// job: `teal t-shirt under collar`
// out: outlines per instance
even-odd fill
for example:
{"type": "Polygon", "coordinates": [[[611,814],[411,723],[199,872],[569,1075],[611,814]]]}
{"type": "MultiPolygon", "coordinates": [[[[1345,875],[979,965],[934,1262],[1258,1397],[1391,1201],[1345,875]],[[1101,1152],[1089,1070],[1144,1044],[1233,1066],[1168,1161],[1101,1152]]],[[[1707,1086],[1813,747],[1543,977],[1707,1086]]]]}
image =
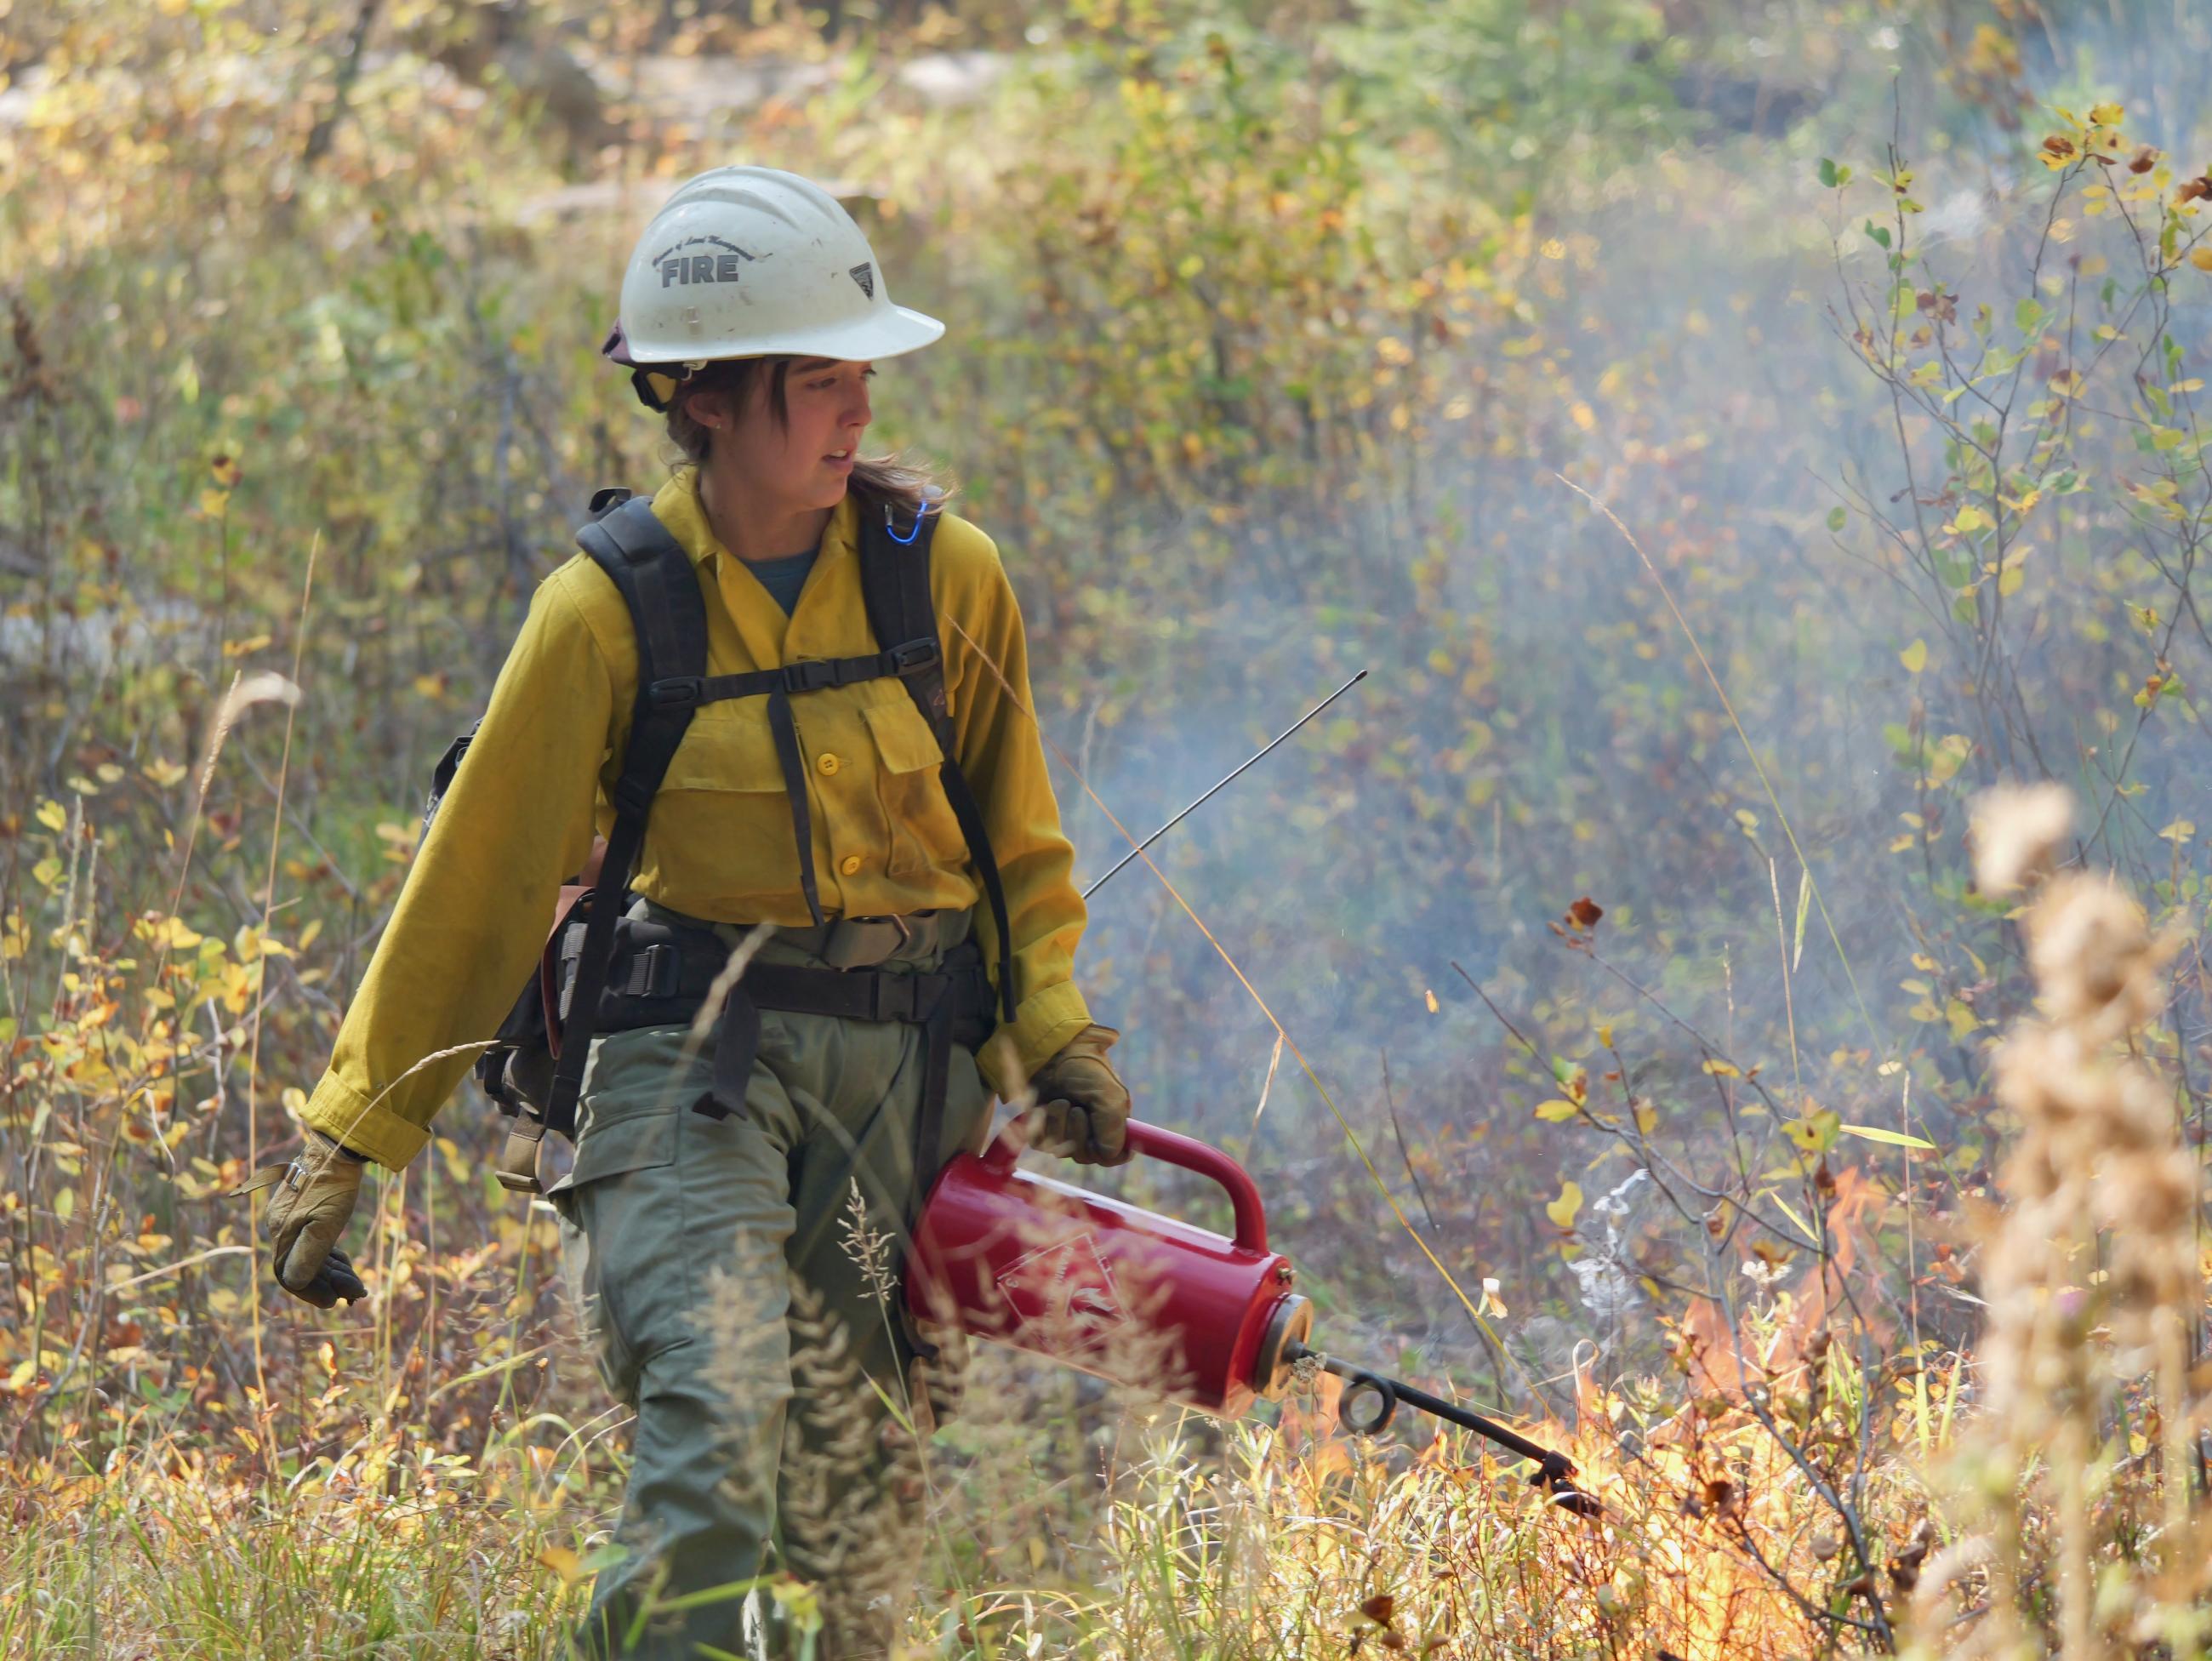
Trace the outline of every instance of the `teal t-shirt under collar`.
{"type": "Polygon", "coordinates": [[[746,569],[766,588],[788,616],[792,613],[808,576],[817,558],[818,550],[809,550],[799,554],[773,559],[747,563],[746,569]]]}

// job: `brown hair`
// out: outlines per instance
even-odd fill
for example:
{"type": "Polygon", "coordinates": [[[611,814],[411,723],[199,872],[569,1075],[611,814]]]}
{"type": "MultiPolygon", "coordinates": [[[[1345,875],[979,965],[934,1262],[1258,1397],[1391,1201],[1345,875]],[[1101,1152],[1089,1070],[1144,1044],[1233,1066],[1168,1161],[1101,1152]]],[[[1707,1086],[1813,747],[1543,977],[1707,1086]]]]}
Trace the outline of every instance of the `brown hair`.
{"type": "MultiPolygon", "coordinates": [[[[736,407],[744,408],[757,378],[766,374],[768,412],[780,428],[787,424],[787,380],[795,356],[780,356],[713,361],[680,385],[666,407],[667,435],[692,465],[704,466],[710,453],[712,431],[690,417],[686,405],[691,395],[708,391],[726,393],[736,407]]],[[[856,457],[848,487],[864,509],[872,511],[887,506],[901,519],[919,512],[926,502],[942,506],[952,494],[952,486],[933,468],[896,453],[856,457]]]]}

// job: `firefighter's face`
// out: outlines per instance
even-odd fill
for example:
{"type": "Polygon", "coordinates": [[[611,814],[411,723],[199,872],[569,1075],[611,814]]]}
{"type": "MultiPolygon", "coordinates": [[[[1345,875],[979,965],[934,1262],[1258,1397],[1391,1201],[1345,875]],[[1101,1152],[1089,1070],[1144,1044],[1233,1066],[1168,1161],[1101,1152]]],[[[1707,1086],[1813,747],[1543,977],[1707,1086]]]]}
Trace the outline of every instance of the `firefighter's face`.
{"type": "Polygon", "coordinates": [[[770,373],[757,376],[735,409],[724,399],[709,424],[723,429],[714,441],[718,453],[726,447],[747,497],[799,510],[833,508],[843,498],[864,432],[872,421],[869,384],[875,372],[867,362],[807,358],[793,361],[783,377],[781,421],[775,408],[775,377],[770,373]]]}

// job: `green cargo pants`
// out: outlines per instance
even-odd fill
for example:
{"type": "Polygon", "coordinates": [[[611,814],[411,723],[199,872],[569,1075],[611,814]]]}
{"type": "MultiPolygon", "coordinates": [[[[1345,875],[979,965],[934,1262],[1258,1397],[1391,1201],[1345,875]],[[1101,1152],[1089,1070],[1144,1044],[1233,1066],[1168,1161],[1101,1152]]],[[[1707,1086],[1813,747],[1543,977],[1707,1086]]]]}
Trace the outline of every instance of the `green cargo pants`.
{"type": "MultiPolygon", "coordinates": [[[[911,1350],[895,1297],[882,1298],[854,1242],[856,1182],[879,1261],[893,1269],[916,1178],[915,1138],[925,1056],[921,1027],[765,1010],[744,1113],[717,1122],[690,1109],[708,1084],[713,1042],[687,1058],[684,1027],[640,1028],[594,1041],[579,1109],[576,1165],[546,1196],[559,1214],[564,1280],[605,1384],[635,1412],[631,1472],[616,1539],[631,1555],[599,1573],[579,1648],[584,1655],[679,1658],[795,1654],[798,1618],[764,1591],[665,1610],[668,1602],[786,1570],[817,1589],[823,1658],[884,1654],[907,1608],[921,1548],[918,1456],[876,1390],[906,1411],[911,1350]],[[800,1218],[823,1220],[810,1239],[793,1236],[800,1218]]],[[[941,1140],[918,1178],[924,1185],[955,1152],[980,1148],[990,1126],[990,1099],[968,1049],[954,1044],[941,1140]]],[[[968,912],[916,920],[916,937],[877,966],[889,972],[927,972],[969,931],[968,912]]],[[[833,924],[771,934],[755,960],[818,966],[833,924]]]]}

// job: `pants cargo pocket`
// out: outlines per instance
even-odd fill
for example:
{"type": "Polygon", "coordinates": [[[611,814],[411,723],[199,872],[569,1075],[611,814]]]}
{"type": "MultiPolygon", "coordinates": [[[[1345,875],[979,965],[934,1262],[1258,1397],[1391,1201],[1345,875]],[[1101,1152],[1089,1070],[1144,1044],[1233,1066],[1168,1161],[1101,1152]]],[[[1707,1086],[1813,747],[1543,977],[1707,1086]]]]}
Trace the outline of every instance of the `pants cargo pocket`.
{"type": "Polygon", "coordinates": [[[604,1384],[617,1402],[635,1408],[644,1338],[624,1303],[625,1276],[618,1260],[639,1249],[641,1220],[667,1212],[676,1146],[676,1113],[665,1109],[629,1116],[596,1115],[586,1130],[572,1173],[546,1196],[559,1214],[562,1278],[582,1335],[604,1384]]]}
{"type": "Polygon", "coordinates": [[[637,1371],[635,1360],[607,1316],[589,1232],[570,1220],[581,1210],[580,1198],[571,1192],[553,1202],[560,1214],[561,1275],[580,1332],[604,1387],[620,1404],[635,1409],[637,1371]]]}

